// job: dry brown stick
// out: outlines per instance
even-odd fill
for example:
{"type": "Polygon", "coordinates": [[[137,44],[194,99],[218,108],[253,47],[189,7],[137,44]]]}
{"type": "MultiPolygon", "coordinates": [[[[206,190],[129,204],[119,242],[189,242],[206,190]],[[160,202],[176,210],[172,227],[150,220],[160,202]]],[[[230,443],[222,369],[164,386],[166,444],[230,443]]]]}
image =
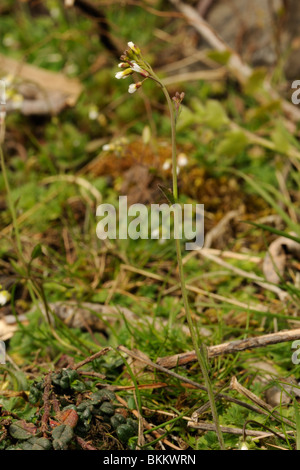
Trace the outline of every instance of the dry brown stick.
{"type": "Polygon", "coordinates": [[[112,348],[110,347],[106,347],[100,351],[78,363],[72,368],[75,370],[76,370],[86,364],[102,356],[103,355],[107,354],[107,352],[111,351],[112,348]]]}
{"type": "MultiPolygon", "coordinates": [[[[240,57],[218,34],[199,14],[194,8],[178,0],[169,0],[185,17],[188,21],[211,46],[215,49],[221,52],[230,52],[231,55],[227,64],[228,68],[241,84],[245,84],[251,76],[253,72],[252,68],[244,63],[240,57]]],[[[289,118],[295,121],[299,121],[300,117],[300,110],[291,103],[283,99],[272,87],[269,81],[265,79],[264,84],[264,91],[268,92],[273,99],[280,101],[282,108],[289,118]]]]}
{"type": "Polygon", "coordinates": [[[4,390],[0,390],[0,396],[11,398],[14,397],[21,397],[26,401],[28,401],[28,393],[30,392],[22,391],[18,391],[4,390]]]}
{"type": "MultiPolygon", "coordinates": [[[[195,423],[191,420],[188,424],[189,427],[205,431],[215,431],[215,425],[210,423],[203,422],[199,422],[195,423]]],[[[260,431],[250,430],[246,430],[246,435],[249,436],[257,437],[262,438],[274,436],[274,434],[272,433],[268,433],[260,431]]],[[[237,435],[243,435],[243,429],[238,428],[234,428],[225,426],[221,426],[221,430],[223,433],[227,433],[237,435]]],[[[280,437],[286,437],[282,434],[280,434],[280,437]]]]}
{"type": "MultiPolygon", "coordinates": [[[[206,387],[185,377],[180,375],[161,366],[131,351],[122,345],[118,347],[118,350],[123,352],[129,356],[140,361],[145,363],[150,367],[158,370],[166,374],[190,385],[197,389],[208,392],[207,391],[206,387]]],[[[222,393],[217,393],[215,396],[216,400],[220,399],[224,399],[228,401],[236,404],[252,411],[262,414],[266,414],[266,412],[257,407],[251,405],[224,394],[222,393]]]]}
{"type": "MultiPolygon", "coordinates": [[[[277,333],[269,334],[251,338],[244,339],[213,346],[207,348],[208,353],[208,357],[214,357],[226,354],[232,354],[249,349],[261,347],[265,347],[269,345],[292,341],[300,339],[300,329],[295,329],[291,330],[285,330],[277,333]]],[[[183,365],[197,360],[195,351],[189,351],[184,353],[166,357],[158,358],[157,364],[167,369],[176,367],[178,365],[183,365]]]]}
{"type": "Polygon", "coordinates": [[[105,375],[97,372],[91,371],[79,371],[77,372],[81,375],[87,376],[96,377],[100,379],[104,379],[103,380],[107,377],[105,375]]]}
{"type": "Polygon", "coordinates": [[[245,271],[237,267],[230,264],[223,260],[219,257],[212,254],[203,249],[199,251],[199,255],[204,257],[229,270],[242,277],[253,280],[257,284],[261,286],[265,289],[275,293],[282,301],[286,298],[288,294],[277,286],[267,282],[263,277],[258,276],[254,273],[245,271]]]}
{"type": "Polygon", "coordinates": [[[269,412],[270,416],[279,421],[284,423],[289,426],[295,429],[295,424],[288,419],[281,415],[268,404],[252,392],[243,386],[239,382],[234,375],[231,380],[231,388],[241,394],[261,408],[265,411],[269,412]]]}
{"type": "MultiPolygon", "coordinates": [[[[122,391],[126,390],[127,391],[136,389],[135,385],[123,386],[116,386],[108,384],[98,384],[98,387],[110,390],[114,392],[118,391],[122,391]]],[[[145,384],[139,385],[136,387],[140,390],[145,390],[150,389],[150,390],[167,387],[167,383],[156,383],[152,384],[145,384]]]]}
{"type": "Polygon", "coordinates": [[[88,442],[85,441],[85,440],[78,436],[75,436],[75,438],[77,442],[83,450],[87,450],[92,451],[98,450],[97,448],[93,446],[88,442]]]}
{"type": "Polygon", "coordinates": [[[225,67],[221,67],[214,70],[204,70],[193,72],[187,72],[170,76],[162,80],[163,84],[167,86],[180,83],[185,83],[189,81],[208,80],[206,81],[225,80],[227,73],[225,67]]]}
{"type": "Polygon", "coordinates": [[[203,248],[200,250],[196,250],[192,251],[183,258],[183,264],[185,264],[192,258],[200,253],[200,251],[209,254],[216,255],[214,256],[229,258],[239,260],[245,260],[250,262],[256,264],[260,263],[262,261],[262,257],[251,255],[253,254],[247,253],[237,253],[229,251],[219,249],[207,248],[203,248]]]}
{"type": "Polygon", "coordinates": [[[45,378],[45,386],[43,394],[43,400],[44,406],[43,404],[44,412],[41,422],[41,430],[43,434],[44,437],[47,437],[47,433],[48,421],[50,417],[51,406],[49,400],[50,395],[51,391],[51,378],[52,372],[49,372],[45,378]]]}
{"type": "MultiPolygon", "coordinates": [[[[192,421],[190,417],[186,416],[182,416],[181,419],[188,421],[188,426],[192,428],[207,431],[216,431],[214,424],[201,421],[192,421]]],[[[268,433],[259,431],[251,430],[247,430],[246,435],[262,438],[269,437],[274,435],[274,433],[268,433]]],[[[146,411],[165,416],[172,418],[177,418],[175,417],[179,416],[174,413],[167,412],[160,410],[156,410],[150,409],[146,407],[141,407],[146,411]]],[[[227,433],[238,435],[243,435],[243,428],[236,428],[221,426],[222,432],[227,433]]],[[[283,433],[280,437],[284,437],[283,433]]],[[[291,433],[294,431],[288,431],[291,433]]]]}

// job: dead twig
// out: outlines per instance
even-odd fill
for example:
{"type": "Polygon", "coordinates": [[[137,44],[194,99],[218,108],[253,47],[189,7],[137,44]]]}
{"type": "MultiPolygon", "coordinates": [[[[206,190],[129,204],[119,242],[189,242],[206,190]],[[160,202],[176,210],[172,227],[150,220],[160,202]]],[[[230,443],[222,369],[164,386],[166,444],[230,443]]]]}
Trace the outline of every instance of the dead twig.
{"type": "MultiPolygon", "coordinates": [[[[216,431],[215,426],[214,424],[203,422],[199,422],[195,423],[191,421],[188,424],[188,426],[194,429],[198,429],[204,431],[216,431]]],[[[274,435],[274,432],[270,432],[268,433],[260,431],[250,430],[246,430],[245,432],[246,436],[250,436],[262,439],[264,438],[271,437],[274,435]]],[[[244,436],[244,429],[228,427],[226,426],[221,426],[221,430],[224,434],[225,433],[244,436]]],[[[285,438],[284,434],[281,434],[275,433],[278,436],[276,437],[285,438]]]]}
{"type": "Polygon", "coordinates": [[[265,411],[269,412],[270,416],[280,422],[285,424],[294,429],[295,429],[295,424],[288,419],[280,415],[280,414],[264,401],[252,392],[243,386],[237,381],[236,377],[232,377],[231,382],[231,388],[244,396],[261,408],[265,411]]]}
{"type": "MultiPolygon", "coordinates": [[[[225,354],[232,354],[249,349],[261,347],[265,347],[269,345],[292,341],[299,340],[300,338],[300,329],[281,331],[277,333],[269,334],[251,338],[244,339],[213,346],[207,348],[208,357],[216,357],[225,354]]],[[[184,353],[171,356],[167,356],[162,358],[158,358],[157,364],[167,369],[193,362],[197,360],[195,351],[189,351],[184,353]]]]}
{"type": "Polygon", "coordinates": [[[103,379],[103,381],[106,377],[105,375],[97,372],[89,371],[79,371],[77,372],[81,375],[87,376],[94,377],[101,379],[103,379]]]}
{"type": "Polygon", "coordinates": [[[44,437],[47,437],[48,419],[49,421],[51,408],[49,397],[50,399],[51,389],[51,378],[52,372],[49,372],[45,378],[45,386],[43,394],[43,403],[44,413],[42,417],[41,424],[41,430],[43,434],[44,437]]]}
{"type": "Polygon", "coordinates": [[[167,86],[179,83],[182,83],[190,81],[196,81],[201,80],[214,81],[223,80],[227,77],[227,72],[225,67],[221,67],[215,70],[204,70],[173,75],[166,78],[161,81],[167,86]]]}
{"type": "MultiPolygon", "coordinates": [[[[206,387],[185,377],[170,370],[158,364],[152,362],[151,360],[141,356],[140,355],[129,350],[125,347],[121,345],[118,348],[119,351],[123,352],[129,356],[146,364],[151,368],[156,369],[189,385],[197,389],[207,392],[206,387]]],[[[215,400],[224,399],[229,402],[231,402],[250,410],[262,414],[268,414],[259,408],[246,403],[229,396],[222,393],[217,393],[215,396],[215,400]]]]}
{"type": "Polygon", "coordinates": [[[73,368],[75,370],[79,369],[80,368],[86,364],[106,354],[113,349],[111,347],[107,347],[105,348],[80,362],[76,364],[73,368]]]}
{"type": "Polygon", "coordinates": [[[253,280],[257,284],[263,288],[277,294],[280,300],[284,301],[288,295],[288,294],[277,286],[270,283],[270,284],[262,277],[258,276],[253,273],[245,271],[232,265],[228,263],[216,256],[207,252],[205,249],[199,250],[199,255],[200,255],[233,272],[239,276],[249,279],[253,280]]]}
{"type": "Polygon", "coordinates": [[[98,450],[98,449],[91,445],[79,436],[75,436],[75,438],[77,442],[83,450],[98,450]]]}

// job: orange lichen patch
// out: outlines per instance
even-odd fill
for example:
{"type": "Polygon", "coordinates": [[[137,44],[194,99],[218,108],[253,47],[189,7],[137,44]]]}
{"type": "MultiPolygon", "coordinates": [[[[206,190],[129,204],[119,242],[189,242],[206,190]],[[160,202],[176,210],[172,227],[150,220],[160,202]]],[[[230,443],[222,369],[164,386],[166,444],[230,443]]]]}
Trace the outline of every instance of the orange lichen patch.
{"type": "Polygon", "coordinates": [[[97,176],[108,175],[115,178],[123,175],[125,171],[136,165],[142,165],[154,170],[160,171],[165,161],[171,158],[171,150],[170,146],[163,143],[158,143],[155,149],[151,145],[146,145],[141,141],[136,140],[135,142],[124,144],[120,152],[112,151],[105,152],[103,151],[91,162],[84,168],[84,173],[91,173],[97,176]]]}

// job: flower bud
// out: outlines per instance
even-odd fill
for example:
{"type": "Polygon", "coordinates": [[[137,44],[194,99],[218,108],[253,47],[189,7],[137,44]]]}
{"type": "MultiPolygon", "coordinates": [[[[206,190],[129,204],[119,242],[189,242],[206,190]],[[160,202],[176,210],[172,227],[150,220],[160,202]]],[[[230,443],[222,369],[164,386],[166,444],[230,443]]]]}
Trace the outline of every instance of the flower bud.
{"type": "Polygon", "coordinates": [[[149,75],[149,73],[145,70],[140,67],[135,61],[131,61],[130,63],[130,67],[134,72],[139,73],[144,77],[148,77],[149,75]]]}
{"type": "Polygon", "coordinates": [[[132,74],[133,74],[133,70],[131,68],[127,68],[124,70],[116,73],[115,78],[119,79],[123,79],[132,74]]]}
{"type": "Polygon", "coordinates": [[[131,41],[129,42],[128,43],[129,48],[135,53],[135,54],[140,55],[141,52],[139,48],[131,41]]]}
{"type": "Polygon", "coordinates": [[[8,291],[4,290],[0,291],[0,306],[4,306],[10,299],[10,295],[8,291]]]}
{"type": "Polygon", "coordinates": [[[126,62],[122,62],[118,64],[119,69],[120,68],[124,68],[123,69],[129,68],[129,64],[126,62]]]}
{"type": "Polygon", "coordinates": [[[136,90],[142,86],[142,83],[141,82],[137,82],[137,83],[130,84],[129,87],[128,91],[130,94],[135,93],[136,90]]]}

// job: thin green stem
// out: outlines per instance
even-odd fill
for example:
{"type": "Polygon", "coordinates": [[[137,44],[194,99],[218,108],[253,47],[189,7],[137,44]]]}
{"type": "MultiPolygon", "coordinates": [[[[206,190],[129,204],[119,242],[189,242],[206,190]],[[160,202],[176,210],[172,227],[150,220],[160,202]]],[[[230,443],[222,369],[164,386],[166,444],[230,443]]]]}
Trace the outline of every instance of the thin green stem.
{"type": "Polygon", "coordinates": [[[4,182],[6,190],[8,203],[10,211],[12,218],[13,226],[15,234],[17,247],[19,254],[21,260],[24,261],[24,259],[22,251],[22,247],[18,225],[16,212],[12,196],[7,174],[5,162],[2,147],[0,144],[0,153],[1,169],[3,174],[4,182]]]}
{"type": "MultiPolygon", "coordinates": [[[[210,404],[220,446],[222,450],[225,449],[223,437],[220,427],[215,398],[206,363],[206,358],[202,351],[202,344],[199,345],[191,314],[185,282],[180,242],[179,238],[175,237],[176,245],[177,259],[179,270],[179,274],[182,294],[186,316],[191,336],[192,341],[204,380],[207,388],[210,404]]],[[[173,190],[173,195],[176,203],[178,198],[177,169],[176,135],[176,125],[173,104],[169,94],[165,86],[155,77],[157,82],[158,81],[167,100],[171,119],[172,151],[172,168],[173,190]]],[[[175,233],[178,233],[178,219],[175,213],[174,216],[175,233]]]]}

